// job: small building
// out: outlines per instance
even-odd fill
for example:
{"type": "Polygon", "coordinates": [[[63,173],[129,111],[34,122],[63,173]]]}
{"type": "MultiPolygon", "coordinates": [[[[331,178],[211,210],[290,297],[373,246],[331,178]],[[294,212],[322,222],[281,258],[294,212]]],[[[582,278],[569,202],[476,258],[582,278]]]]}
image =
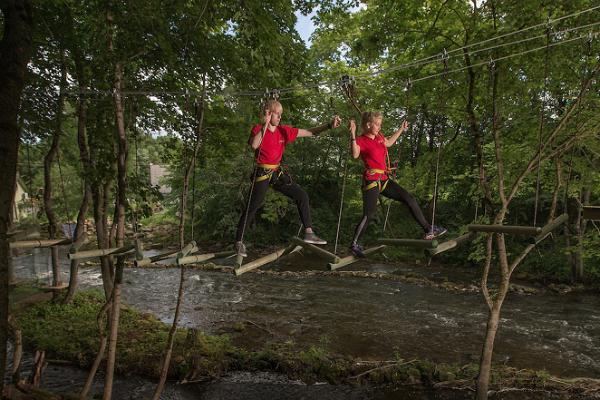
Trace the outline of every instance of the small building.
{"type": "Polygon", "coordinates": [[[171,187],[165,184],[166,179],[169,175],[167,168],[164,166],[156,164],[150,164],[150,185],[159,187],[159,192],[164,195],[171,193],[172,190],[171,187]]]}
{"type": "Polygon", "coordinates": [[[25,191],[24,186],[21,181],[17,173],[16,181],[14,197],[12,206],[11,215],[12,222],[18,222],[32,213],[38,210],[32,210],[32,205],[27,192],[25,191]]]}

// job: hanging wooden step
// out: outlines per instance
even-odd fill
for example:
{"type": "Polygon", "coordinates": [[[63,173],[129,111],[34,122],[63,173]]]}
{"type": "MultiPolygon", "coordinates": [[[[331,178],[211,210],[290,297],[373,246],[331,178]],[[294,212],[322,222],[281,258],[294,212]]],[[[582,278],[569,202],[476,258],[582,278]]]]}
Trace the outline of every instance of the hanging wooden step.
{"type": "Polygon", "coordinates": [[[337,263],[340,261],[340,257],[322,248],[312,244],[304,242],[304,241],[296,237],[292,237],[291,242],[298,246],[299,246],[327,260],[332,263],[337,263]]]}
{"type": "Polygon", "coordinates": [[[465,242],[472,240],[477,234],[474,232],[469,232],[453,239],[450,239],[440,243],[434,248],[426,249],[430,257],[434,256],[441,253],[451,250],[455,248],[459,245],[465,242]]]}
{"type": "Polygon", "coordinates": [[[539,235],[542,231],[542,227],[526,226],[498,225],[488,225],[470,224],[467,229],[472,232],[481,232],[494,233],[511,234],[531,236],[535,236],[539,235]]]}
{"type": "Polygon", "coordinates": [[[269,263],[273,262],[286,255],[297,251],[301,248],[294,244],[293,244],[285,248],[280,249],[274,252],[255,260],[249,262],[245,264],[241,264],[242,257],[238,255],[236,259],[236,266],[234,270],[235,275],[238,276],[244,273],[258,268],[269,263]]]}
{"type": "MultiPolygon", "coordinates": [[[[352,255],[345,257],[341,258],[339,262],[335,263],[328,263],[329,269],[332,271],[349,265],[364,259],[363,257],[357,257],[352,255]]],[[[367,256],[374,253],[375,253],[384,249],[388,246],[385,245],[381,245],[366,249],[362,252],[367,256]]]]}
{"type": "Polygon", "coordinates": [[[551,221],[543,227],[541,233],[536,236],[529,239],[529,244],[538,244],[550,235],[551,233],[562,225],[568,222],[569,218],[568,214],[565,213],[551,221]]]}
{"type": "Polygon", "coordinates": [[[61,291],[66,289],[69,287],[68,283],[64,282],[61,282],[59,285],[55,286],[41,286],[40,288],[45,291],[52,291],[50,292],[57,291],[61,291]]]}
{"type": "Polygon", "coordinates": [[[147,257],[143,258],[140,260],[134,260],[134,266],[136,267],[140,267],[149,265],[159,261],[165,260],[171,258],[175,258],[179,255],[179,251],[170,251],[172,252],[167,252],[155,255],[156,256],[147,257]]]}
{"type": "Polygon", "coordinates": [[[10,242],[9,246],[12,249],[39,248],[43,248],[55,246],[68,245],[72,243],[71,239],[42,239],[40,240],[29,240],[10,242]]]}
{"type": "Polygon", "coordinates": [[[228,257],[236,253],[235,251],[225,251],[221,252],[200,254],[195,255],[193,254],[185,257],[177,258],[177,265],[183,265],[195,263],[199,263],[215,258],[219,258],[228,257]]]}
{"type": "Polygon", "coordinates": [[[583,218],[589,220],[596,220],[596,221],[600,220],[600,206],[596,206],[586,205],[588,206],[583,206],[583,218]]]}
{"type": "Polygon", "coordinates": [[[83,259],[99,257],[111,255],[122,255],[131,251],[135,249],[135,245],[129,245],[121,247],[104,249],[90,250],[67,254],[70,260],[79,260],[83,259]]]}
{"type": "Polygon", "coordinates": [[[376,240],[377,243],[384,244],[392,246],[402,246],[420,248],[435,248],[439,245],[437,240],[434,240],[406,239],[384,238],[380,238],[376,240]]]}

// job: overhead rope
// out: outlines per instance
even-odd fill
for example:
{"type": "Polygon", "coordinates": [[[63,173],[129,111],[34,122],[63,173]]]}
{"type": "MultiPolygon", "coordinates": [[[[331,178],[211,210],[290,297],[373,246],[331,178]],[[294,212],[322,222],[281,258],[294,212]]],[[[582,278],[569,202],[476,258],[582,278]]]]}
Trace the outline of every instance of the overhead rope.
{"type": "MultiPolygon", "coordinates": [[[[410,62],[365,74],[357,75],[354,79],[364,79],[390,72],[422,65],[426,60],[426,64],[435,62],[444,53],[439,53],[420,60],[410,62]]],[[[143,95],[141,96],[180,96],[185,95],[189,91],[181,90],[174,91],[138,90],[125,90],[121,93],[125,96],[143,95]]],[[[280,89],[280,93],[285,93],[305,89],[315,88],[326,85],[330,85],[335,82],[328,80],[308,84],[280,89]]],[[[446,53],[448,54],[463,50],[469,47],[482,44],[531,29],[548,24],[544,23],[520,30],[513,33],[502,35],[453,50],[446,53]]],[[[112,91],[108,90],[95,90],[91,90],[71,92],[70,90],[64,93],[72,96],[89,95],[99,95],[103,96],[112,95],[112,91]]],[[[259,90],[239,92],[229,92],[223,89],[222,94],[234,97],[241,97],[245,96],[254,97],[262,96],[263,92],[259,90]]],[[[524,42],[544,37],[544,35],[537,35],[533,37],[509,43],[505,43],[472,52],[473,54],[484,51],[489,51],[494,49],[524,42]]],[[[595,22],[571,28],[556,32],[555,36],[560,37],[567,33],[600,25],[600,21],[595,22]]],[[[543,46],[499,57],[493,61],[498,61],[531,53],[545,48],[547,46],[543,46]]],[[[551,47],[558,45],[572,42],[588,36],[588,33],[574,38],[558,40],[553,43],[551,47]]],[[[441,72],[418,78],[413,78],[413,83],[423,80],[427,80],[441,76],[445,72],[441,72]]],[[[446,73],[453,73],[462,71],[468,68],[480,66],[488,63],[488,61],[476,64],[451,70],[446,73]]],[[[550,23],[554,23],[569,16],[550,21],[550,23]]],[[[600,6],[589,9],[592,10],[599,8],[600,6]]],[[[591,33],[595,35],[596,31],[591,33]]]]}

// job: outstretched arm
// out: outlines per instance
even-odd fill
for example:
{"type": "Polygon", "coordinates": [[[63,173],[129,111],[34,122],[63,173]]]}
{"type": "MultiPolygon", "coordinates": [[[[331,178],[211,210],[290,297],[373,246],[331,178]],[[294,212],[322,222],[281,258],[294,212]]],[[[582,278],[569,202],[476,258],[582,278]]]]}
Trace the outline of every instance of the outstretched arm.
{"type": "Polygon", "coordinates": [[[331,121],[327,123],[311,128],[307,129],[299,129],[298,133],[298,137],[307,137],[316,136],[323,132],[327,130],[336,128],[340,126],[341,120],[339,116],[335,115],[331,121]]]}
{"type": "Polygon", "coordinates": [[[356,124],[355,122],[352,118],[349,122],[349,126],[348,126],[351,136],[351,153],[353,158],[358,158],[360,154],[360,147],[356,142],[356,124]]]}
{"type": "Polygon", "coordinates": [[[398,139],[402,133],[408,129],[408,121],[404,120],[400,129],[399,129],[393,134],[390,137],[386,138],[386,147],[391,147],[398,139]]]}

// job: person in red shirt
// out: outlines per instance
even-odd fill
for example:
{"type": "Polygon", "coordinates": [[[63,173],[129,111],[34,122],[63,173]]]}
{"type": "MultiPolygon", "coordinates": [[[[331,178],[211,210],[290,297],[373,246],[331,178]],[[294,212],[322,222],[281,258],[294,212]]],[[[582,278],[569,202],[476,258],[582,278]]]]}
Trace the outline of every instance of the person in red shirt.
{"type": "Polygon", "coordinates": [[[431,225],[425,218],[415,199],[403,188],[389,178],[389,158],[387,148],[393,145],[404,131],[408,129],[408,122],[404,121],[400,129],[387,138],[380,133],[383,117],[379,111],[362,112],[361,121],[362,135],[356,137],[356,122],[350,119],[349,126],[351,137],[351,151],[353,158],[361,157],[365,168],[363,175],[363,217],[356,227],[353,240],[350,247],[351,252],[358,257],[364,257],[363,247],[357,242],[366,229],[376,210],[377,201],[380,194],[394,200],[401,201],[407,205],[413,217],[421,226],[425,232],[424,239],[429,240],[446,233],[446,229],[439,226],[431,225]]]}
{"type": "Polygon", "coordinates": [[[238,223],[235,246],[237,253],[243,257],[247,256],[246,248],[243,242],[243,238],[246,226],[252,222],[257,211],[262,205],[269,186],[295,201],[304,229],[304,242],[321,245],[328,243],[313,232],[310,212],[308,195],[297,183],[293,182],[290,176],[280,168],[280,162],[287,145],[293,142],[299,137],[308,137],[315,136],[327,130],[338,127],[341,122],[339,116],[334,116],[331,122],[309,129],[302,129],[286,125],[280,125],[283,109],[281,103],[276,100],[269,100],[264,108],[262,117],[263,123],[252,127],[249,144],[255,152],[255,159],[256,163],[253,175],[253,185],[246,205],[238,223]]]}

